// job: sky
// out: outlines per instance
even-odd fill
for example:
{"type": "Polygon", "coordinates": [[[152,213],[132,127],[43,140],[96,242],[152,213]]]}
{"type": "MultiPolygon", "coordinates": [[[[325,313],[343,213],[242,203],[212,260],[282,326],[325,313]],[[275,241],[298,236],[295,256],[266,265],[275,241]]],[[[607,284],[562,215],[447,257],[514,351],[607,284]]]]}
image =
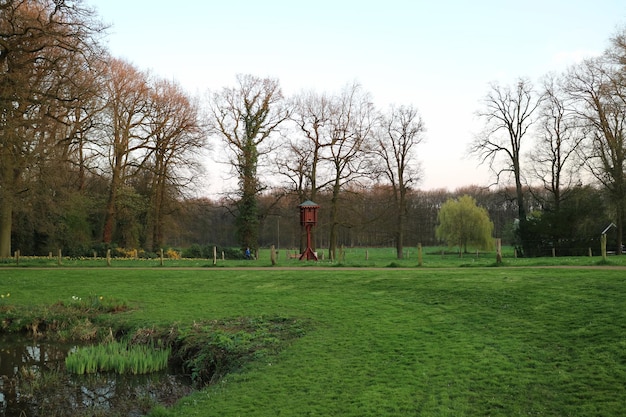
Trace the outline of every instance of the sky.
{"type": "MultiPolygon", "coordinates": [[[[281,0],[180,0],[176,2],[148,0],[85,0],[87,5],[94,7],[103,22],[112,25],[106,40],[111,53],[159,76],[178,81],[189,93],[203,97],[208,92],[234,86],[237,73],[278,79],[286,96],[306,91],[332,94],[357,81],[372,95],[375,106],[384,111],[389,105],[412,105],[418,109],[426,126],[425,140],[416,151],[422,167],[421,189],[457,188],[472,185],[487,185],[493,181],[486,166],[467,154],[467,149],[483,123],[475,116],[491,84],[511,85],[521,76],[539,85],[542,77],[551,72],[561,72],[582,59],[599,55],[608,47],[610,38],[626,25],[626,2],[622,0],[356,0],[319,0],[315,1],[281,0]]],[[[215,173],[205,188],[209,194],[221,191],[225,181],[215,173]]],[[[215,172],[215,163],[207,160],[210,172],[215,172]]],[[[213,145],[213,152],[219,151],[219,145],[213,145]]]]}

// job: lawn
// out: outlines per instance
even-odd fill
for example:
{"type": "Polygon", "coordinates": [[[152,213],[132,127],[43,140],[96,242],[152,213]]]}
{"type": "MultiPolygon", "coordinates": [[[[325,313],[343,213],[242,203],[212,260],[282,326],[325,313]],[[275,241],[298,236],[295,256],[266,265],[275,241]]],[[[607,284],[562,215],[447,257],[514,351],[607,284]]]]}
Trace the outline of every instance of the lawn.
{"type": "Polygon", "coordinates": [[[36,306],[76,297],[103,296],[123,300],[137,309],[119,315],[135,327],[239,317],[278,316],[303,320],[306,332],[276,355],[262,356],[214,385],[181,400],[175,407],[153,413],[160,416],[489,416],[622,416],[626,401],[626,271],[611,269],[502,268],[440,268],[324,269],[308,268],[286,269],[170,268],[0,269],[0,294],[11,293],[0,302],[36,306]]]}
{"type": "MultiPolygon", "coordinates": [[[[337,249],[337,259],[329,261],[327,250],[318,249],[319,261],[300,261],[295,257],[297,251],[293,249],[282,249],[277,252],[276,266],[308,268],[323,267],[388,267],[409,268],[490,267],[496,264],[496,252],[477,252],[472,250],[459,256],[458,249],[441,247],[424,247],[422,251],[421,266],[417,247],[405,247],[404,258],[400,260],[396,259],[396,250],[392,248],[371,248],[353,247],[337,249]]],[[[189,267],[199,268],[244,267],[272,267],[270,249],[261,249],[257,260],[242,260],[222,259],[218,253],[218,259],[148,259],[112,258],[110,266],[116,268],[162,268],[174,267],[178,268],[189,267]]],[[[626,256],[609,255],[604,261],[597,250],[592,256],[567,256],[528,258],[516,257],[513,247],[503,247],[502,257],[503,261],[502,266],[590,266],[603,265],[626,266],[626,256]]],[[[0,259],[0,269],[4,267],[43,267],[47,268],[66,267],[100,268],[108,265],[105,258],[75,258],[39,257],[21,256],[17,265],[15,258],[0,259]]]]}

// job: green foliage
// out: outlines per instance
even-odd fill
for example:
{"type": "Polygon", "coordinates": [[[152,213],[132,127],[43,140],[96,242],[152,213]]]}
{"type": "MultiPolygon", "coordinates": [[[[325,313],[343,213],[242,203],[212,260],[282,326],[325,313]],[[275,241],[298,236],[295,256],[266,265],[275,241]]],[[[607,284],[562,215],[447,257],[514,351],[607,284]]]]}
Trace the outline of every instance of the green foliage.
{"type": "MultiPolygon", "coordinates": [[[[93,341],[113,332],[122,332],[126,331],[125,323],[121,320],[110,320],[108,315],[112,313],[119,313],[131,310],[125,302],[108,297],[91,295],[84,297],[75,296],[67,297],[51,305],[37,305],[23,304],[25,298],[23,293],[20,297],[22,303],[0,304],[0,332],[28,333],[38,337],[44,332],[50,337],[65,340],[93,341]]],[[[10,300],[5,296],[5,301],[10,300]]],[[[15,298],[12,293],[11,297],[15,298]]]]}
{"type": "Polygon", "coordinates": [[[489,219],[489,215],[485,209],[477,206],[474,198],[465,194],[457,199],[450,199],[443,204],[439,212],[438,217],[439,224],[436,229],[436,234],[438,238],[446,241],[449,246],[456,245],[466,253],[469,245],[475,246],[481,249],[491,249],[493,246],[493,224],[489,219]]]}
{"type": "Polygon", "coordinates": [[[225,259],[231,260],[244,259],[244,256],[241,250],[237,248],[224,247],[219,245],[214,245],[206,244],[208,245],[193,244],[182,250],[182,257],[189,259],[212,259],[214,254],[214,248],[216,248],[218,258],[221,258],[223,253],[225,259]]]}
{"type": "Polygon", "coordinates": [[[244,318],[196,323],[189,329],[182,329],[178,342],[179,347],[176,352],[176,360],[183,364],[184,369],[198,385],[208,384],[221,378],[228,373],[238,369],[253,359],[258,359],[269,354],[276,353],[285,341],[302,334],[303,330],[301,321],[280,317],[262,318],[244,318]]]}
{"type": "Polygon", "coordinates": [[[235,220],[236,234],[241,245],[241,249],[244,250],[247,248],[254,252],[258,247],[259,223],[259,215],[257,198],[255,189],[254,194],[249,193],[245,193],[237,204],[237,216],[235,220]]]}
{"type": "Polygon", "coordinates": [[[123,247],[130,248],[137,248],[141,247],[140,242],[142,238],[142,234],[145,233],[145,221],[136,221],[139,219],[145,219],[148,206],[148,198],[129,186],[125,186],[119,188],[116,200],[116,221],[114,241],[123,247]]]}
{"type": "Polygon", "coordinates": [[[601,192],[590,187],[576,187],[567,191],[566,196],[557,206],[552,200],[543,203],[543,210],[530,213],[526,222],[528,247],[524,256],[551,256],[553,248],[557,256],[586,256],[589,248],[599,249],[599,233],[611,222],[610,217],[599,214],[607,212],[606,204],[603,200],[601,192]]]}

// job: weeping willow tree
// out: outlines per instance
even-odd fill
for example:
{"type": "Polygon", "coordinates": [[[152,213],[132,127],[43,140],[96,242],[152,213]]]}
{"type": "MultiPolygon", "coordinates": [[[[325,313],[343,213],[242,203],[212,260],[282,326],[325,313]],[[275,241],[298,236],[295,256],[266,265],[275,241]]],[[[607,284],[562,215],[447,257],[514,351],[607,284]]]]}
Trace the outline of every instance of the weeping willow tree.
{"type": "Polygon", "coordinates": [[[456,199],[449,199],[442,206],[438,215],[438,225],[436,229],[436,237],[446,242],[448,246],[458,246],[460,251],[467,253],[468,246],[472,246],[480,249],[491,249],[493,246],[493,235],[494,225],[490,220],[486,209],[477,206],[475,199],[467,194],[456,199]]]}

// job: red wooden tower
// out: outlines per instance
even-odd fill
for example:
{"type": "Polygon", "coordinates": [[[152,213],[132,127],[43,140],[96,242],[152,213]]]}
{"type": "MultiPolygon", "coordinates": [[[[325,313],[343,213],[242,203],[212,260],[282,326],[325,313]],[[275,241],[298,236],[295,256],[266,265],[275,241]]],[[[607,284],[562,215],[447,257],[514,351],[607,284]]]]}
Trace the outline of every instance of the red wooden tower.
{"type": "Polygon", "coordinates": [[[304,259],[309,260],[318,260],[317,256],[311,247],[311,228],[317,224],[317,211],[320,206],[313,202],[308,200],[299,205],[300,211],[300,219],[301,225],[306,228],[307,238],[307,247],[305,251],[301,255],[299,259],[302,260],[304,259]]]}

